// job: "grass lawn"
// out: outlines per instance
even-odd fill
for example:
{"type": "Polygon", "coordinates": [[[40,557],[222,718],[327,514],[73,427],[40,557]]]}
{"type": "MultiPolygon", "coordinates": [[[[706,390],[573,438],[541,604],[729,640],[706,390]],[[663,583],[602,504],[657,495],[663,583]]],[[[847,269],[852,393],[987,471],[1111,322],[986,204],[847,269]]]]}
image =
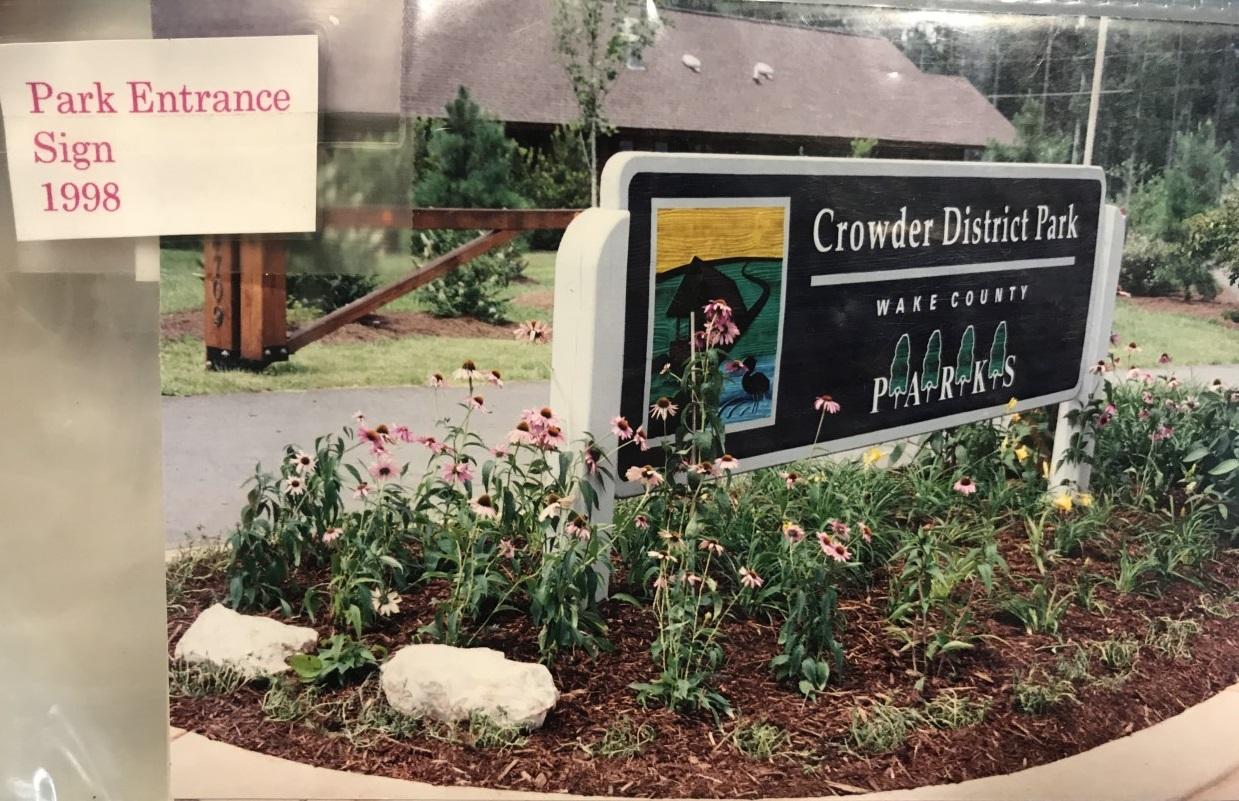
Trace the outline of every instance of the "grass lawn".
{"type": "MultiPolygon", "coordinates": [[[[183,395],[364,386],[393,386],[423,383],[427,372],[452,370],[467,357],[485,366],[497,366],[508,380],[544,380],[549,377],[550,347],[524,345],[503,339],[418,337],[372,342],[317,342],[295,355],[289,363],[275,365],[259,375],[243,371],[214,372],[204,369],[204,350],[200,338],[189,336],[161,342],[162,392],[167,395],[183,395]]],[[[1162,351],[1172,354],[1176,364],[1239,364],[1239,331],[1214,322],[1173,313],[1147,310],[1120,298],[1114,327],[1124,343],[1135,340],[1144,350],[1130,357],[1124,352],[1124,366],[1152,367],[1162,351]]],[[[199,254],[195,251],[163,250],[161,261],[161,313],[200,309],[203,299],[199,254]]],[[[514,300],[536,293],[543,294],[552,291],[555,253],[544,251],[527,253],[526,281],[510,287],[509,298],[514,300]]],[[[409,256],[395,253],[382,256],[378,269],[380,283],[386,283],[412,270],[409,256]]],[[[513,321],[534,318],[550,321],[550,311],[518,302],[510,303],[508,315],[513,321]]],[[[413,295],[406,295],[384,308],[389,311],[427,311],[426,307],[413,295]]]]}
{"type": "Polygon", "coordinates": [[[1190,365],[1215,364],[1239,364],[1239,330],[1227,327],[1221,323],[1178,314],[1153,311],[1142,308],[1121,297],[1116,306],[1114,328],[1123,345],[1134,340],[1141,348],[1141,352],[1129,356],[1123,348],[1118,349],[1125,367],[1154,367],[1160,354],[1164,352],[1171,355],[1175,364],[1190,365]]]}

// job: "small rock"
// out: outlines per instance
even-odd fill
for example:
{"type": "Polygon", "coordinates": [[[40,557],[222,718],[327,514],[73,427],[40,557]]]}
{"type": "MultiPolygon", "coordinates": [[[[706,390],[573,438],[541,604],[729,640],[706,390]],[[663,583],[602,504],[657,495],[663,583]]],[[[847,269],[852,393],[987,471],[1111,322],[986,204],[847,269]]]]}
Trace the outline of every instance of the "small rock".
{"type": "Polygon", "coordinates": [[[191,664],[206,664],[213,667],[229,668],[248,676],[268,676],[282,673],[290,669],[285,661],[288,656],[313,650],[318,641],[318,633],[312,628],[288,625],[266,617],[243,615],[217,603],[201,613],[177,643],[173,656],[191,664]]]}
{"type": "Polygon", "coordinates": [[[558,692],[549,671],[544,665],[508,660],[501,652],[486,648],[460,648],[438,644],[414,644],[399,649],[381,668],[381,685],[388,703],[399,712],[414,716],[424,716],[445,722],[463,721],[478,713],[499,724],[531,728],[539,728],[558,700],[558,692]]]}

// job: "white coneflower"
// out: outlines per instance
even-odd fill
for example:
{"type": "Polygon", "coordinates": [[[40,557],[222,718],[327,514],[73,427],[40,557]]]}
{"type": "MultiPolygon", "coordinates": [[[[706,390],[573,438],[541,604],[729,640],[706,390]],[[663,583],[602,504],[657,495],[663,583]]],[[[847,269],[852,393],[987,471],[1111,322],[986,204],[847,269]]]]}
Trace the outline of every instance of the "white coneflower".
{"type": "Polygon", "coordinates": [[[302,451],[297,451],[293,458],[292,462],[296,470],[303,475],[307,473],[311,472],[315,469],[316,463],[314,456],[302,451]]]}
{"type": "Polygon", "coordinates": [[[377,588],[371,590],[371,600],[372,606],[379,616],[386,617],[399,613],[401,600],[399,595],[394,591],[383,593],[377,588]]]}
{"type": "Polygon", "coordinates": [[[295,496],[303,494],[306,489],[306,483],[304,479],[299,476],[295,475],[287,478],[285,484],[285,493],[291,496],[295,496]]]}
{"type": "Polygon", "coordinates": [[[446,387],[446,379],[441,373],[433,372],[428,375],[426,383],[428,387],[438,388],[446,387]]]}
{"type": "Polygon", "coordinates": [[[754,571],[742,566],[739,570],[740,581],[746,587],[753,589],[760,588],[764,583],[764,579],[754,571]]]}
{"type": "Polygon", "coordinates": [[[495,507],[491,497],[487,494],[482,494],[470,502],[470,507],[474,514],[480,518],[490,519],[492,520],[498,518],[498,511],[495,507]]]}
{"type": "Polygon", "coordinates": [[[665,421],[676,414],[679,408],[678,405],[674,404],[668,397],[664,396],[659,398],[651,405],[649,410],[651,417],[665,421]]]}
{"type": "Polygon", "coordinates": [[[731,472],[739,468],[740,461],[730,454],[724,454],[715,460],[715,465],[720,471],[727,472],[731,472]]]}
{"type": "Polygon", "coordinates": [[[471,360],[465,360],[462,364],[454,373],[454,377],[458,379],[470,381],[475,380],[483,380],[485,376],[477,367],[475,363],[471,360]]]}

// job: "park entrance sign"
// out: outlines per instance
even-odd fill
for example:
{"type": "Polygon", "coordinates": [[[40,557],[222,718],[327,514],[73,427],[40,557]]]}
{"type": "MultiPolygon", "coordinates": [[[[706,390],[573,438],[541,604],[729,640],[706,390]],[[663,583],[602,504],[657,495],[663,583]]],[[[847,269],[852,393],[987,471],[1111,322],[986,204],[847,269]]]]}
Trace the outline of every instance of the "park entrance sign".
{"type": "MultiPolygon", "coordinates": [[[[648,408],[674,391],[662,368],[683,363],[706,302],[722,298],[732,309],[738,334],[728,350],[721,412],[727,428],[727,448],[747,469],[867,445],[1080,397],[1107,337],[1117,263],[1111,252],[1102,174],[1096,167],[645,154],[624,154],[609,161],[602,179],[602,208],[586,212],[569,227],[557,261],[553,398],[577,433],[606,431],[610,417],[621,413],[655,439],[664,432],[648,408]],[[839,405],[837,413],[821,414],[826,402],[839,405]]],[[[638,450],[622,450],[620,468],[642,459],[638,450]]]]}

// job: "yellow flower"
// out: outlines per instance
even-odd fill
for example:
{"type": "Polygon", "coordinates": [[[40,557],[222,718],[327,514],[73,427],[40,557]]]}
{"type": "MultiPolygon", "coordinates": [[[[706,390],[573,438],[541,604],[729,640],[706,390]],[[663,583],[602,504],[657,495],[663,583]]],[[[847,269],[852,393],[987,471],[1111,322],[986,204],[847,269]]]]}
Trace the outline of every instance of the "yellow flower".
{"type": "Polygon", "coordinates": [[[1077,494],[1076,499],[1076,503],[1082,507],[1090,507],[1093,503],[1093,496],[1087,492],[1077,494]]]}
{"type": "Polygon", "coordinates": [[[1019,413],[1015,413],[1010,416],[1011,423],[1016,423],[1020,422],[1022,418],[1019,413]]]}
{"type": "Polygon", "coordinates": [[[1006,405],[1009,410],[1014,410],[1018,403],[1018,399],[1014,396],[1009,399],[1006,405]]]}
{"type": "Polygon", "coordinates": [[[1022,444],[1015,449],[1014,453],[1017,459],[1021,462],[1027,460],[1030,455],[1030,450],[1024,445],[1022,444]]]}
{"type": "Polygon", "coordinates": [[[1041,466],[1041,471],[1044,477],[1048,479],[1050,475],[1049,461],[1043,460],[1041,466]]]}
{"type": "Polygon", "coordinates": [[[872,447],[863,454],[862,459],[864,466],[870,466],[876,463],[885,455],[883,451],[876,447],[872,447]]]}
{"type": "Polygon", "coordinates": [[[1053,506],[1063,512],[1069,512],[1073,507],[1073,502],[1071,496],[1064,493],[1054,498],[1053,502],[1053,506]]]}

